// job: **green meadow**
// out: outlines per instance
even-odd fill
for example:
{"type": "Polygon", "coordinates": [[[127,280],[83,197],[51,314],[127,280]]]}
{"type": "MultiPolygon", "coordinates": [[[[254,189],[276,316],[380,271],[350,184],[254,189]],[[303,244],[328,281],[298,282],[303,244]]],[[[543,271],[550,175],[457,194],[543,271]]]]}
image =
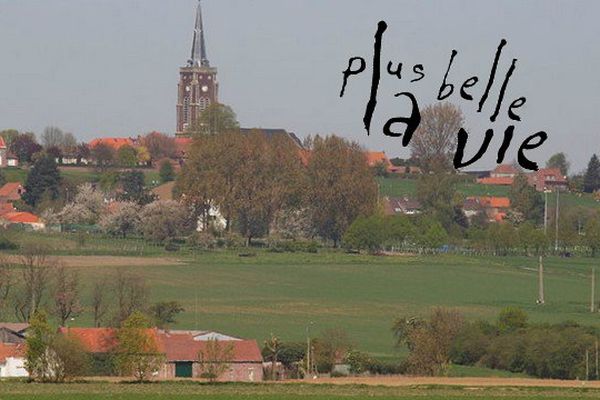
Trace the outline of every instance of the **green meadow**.
{"type": "MultiPolygon", "coordinates": [[[[395,358],[401,355],[394,345],[391,329],[394,319],[399,316],[426,315],[435,306],[457,307],[468,318],[493,320],[502,308],[509,305],[523,307],[533,322],[548,323],[570,320],[600,327],[600,315],[589,313],[591,267],[600,264],[599,259],[548,257],[545,262],[546,305],[536,305],[537,291],[537,259],[533,257],[509,257],[442,255],[371,256],[347,254],[341,251],[321,250],[318,254],[300,253],[275,253],[255,248],[253,257],[241,257],[239,250],[194,252],[184,246],[179,252],[168,253],[161,247],[147,245],[141,240],[86,237],[82,242],[78,235],[53,235],[10,233],[11,239],[18,242],[31,241],[48,244],[57,255],[86,255],[84,264],[71,263],[80,273],[83,289],[83,305],[90,305],[89,296],[93,283],[104,276],[110,277],[117,268],[143,275],[151,289],[151,301],[178,300],[186,309],[178,318],[177,328],[212,329],[262,341],[273,332],[284,340],[303,341],[308,333],[313,336],[326,329],[340,327],[346,330],[356,347],[381,358],[395,358]],[[116,258],[96,257],[105,255],[121,256],[116,258]]],[[[81,326],[91,325],[90,313],[86,312],[72,323],[81,326]]]]}

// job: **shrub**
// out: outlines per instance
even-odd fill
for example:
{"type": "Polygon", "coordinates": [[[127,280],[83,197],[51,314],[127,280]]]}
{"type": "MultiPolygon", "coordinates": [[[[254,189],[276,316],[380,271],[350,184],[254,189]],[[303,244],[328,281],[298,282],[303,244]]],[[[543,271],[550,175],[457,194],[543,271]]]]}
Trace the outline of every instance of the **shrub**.
{"type": "Polygon", "coordinates": [[[4,237],[0,237],[0,250],[15,250],[19,248],[19,245],[15,243],[4,237]]]}

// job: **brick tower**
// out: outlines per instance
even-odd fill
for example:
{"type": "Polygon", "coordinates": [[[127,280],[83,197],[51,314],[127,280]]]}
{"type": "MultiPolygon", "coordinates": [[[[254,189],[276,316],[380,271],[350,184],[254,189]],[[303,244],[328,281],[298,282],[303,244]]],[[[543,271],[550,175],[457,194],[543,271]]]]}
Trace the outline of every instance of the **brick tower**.
{"type": "Polygon", "coordinates": [[[198,2],[192,47],[191,53],[191,57],[188,61],[186,66],[180,68],[180,81],[178,85],[177,120],[176,135],[180,137],[185,137],[188,131],[195,123],[201,112],[207,108],[210,104],[218,102],[218,92],[217,69],[210,66],[207,56],[203,26],[201,4],[200,0],[198,2]]]}

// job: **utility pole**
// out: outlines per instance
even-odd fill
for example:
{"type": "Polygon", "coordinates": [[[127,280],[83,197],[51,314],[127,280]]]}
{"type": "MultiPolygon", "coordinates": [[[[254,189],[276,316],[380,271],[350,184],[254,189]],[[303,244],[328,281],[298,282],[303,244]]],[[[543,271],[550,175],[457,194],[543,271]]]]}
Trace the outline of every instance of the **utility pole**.
{"type": "Polygon", "coordinates": [[[591,291],[590,308],[590,312],[594,313],[595,311],[595,267],[592,267],[591,284],[591,291]]]}
{"type": "Polygon", "coordinates": [[[587,348],[585,353],[586,367],[586,381],[589,380],[589,351],[587,348]]]}
{"type": "Polygon", "coordinates": [[[538,288],[539,290],[537,304],[541,305],[545,304],[544,292],[544,288],[543,267],[543,256],[540,255],[539,258],[538,279],[538,288]]]}
{"type": "Polygon", "coordinates": [[[555,250],[557,253],[558,249],[558,242],[559,222],[559,200],[560,190],[557,186],[556,191],[556,211],[555,232],[555,250]]]}
{"type": "Polygon", "coordinates": [[[595,371],[596,373],[595,378],[596,380],[600,379],[599,370],[599,354],[598,339],[596,339],[595,344],[595,371]]]}
{"type": "Polygon", "coordinates": [[[548,210],[548,189],[546,188],[544,188],[544,196],[545,200],[544,207],[544,234],[547,235],[547,230],[548,210]]]}
{"type": "Polygon", "coordinates": [[[306,377],[310,377],[312,373],[311,354],[311,349],[310,330],[310,326],[315,322],[311,321],[306,327],[307,343],[307,353],[306,351],[307,364],[306,377]]]}

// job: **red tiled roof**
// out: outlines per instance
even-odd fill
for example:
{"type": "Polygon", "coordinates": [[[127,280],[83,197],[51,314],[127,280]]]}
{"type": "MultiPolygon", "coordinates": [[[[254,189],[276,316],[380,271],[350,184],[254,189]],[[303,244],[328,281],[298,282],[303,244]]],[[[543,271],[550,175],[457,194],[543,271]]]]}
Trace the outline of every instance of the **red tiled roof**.
{"type": "Polygon", "coordinates": [[[391,166],[391,164],[385,153],[386,152],[378,152],[366,151],[365,154],[367,160],[367,164],[371,167],[373,167],[380,163],[382,163],[387,167],[391,166]]]}
{"type": "Polygon", "coordinates": [[[24,190],[20,182],[10,182],[0,187],[0,198],[6,198],[10,200],[19,200],[21,197],[20,192],[24,190]]]}
{"type": "Polygon", "coordinates": [[[108,353],[115,347],[116,343],[116,336],[115,338],[116,330],[113,328],[69,328],[61,327],[59,329],[59,333],[72,336],[79,340],[88,352],[93,353],[108,353]]]}
{"type": "Polygon", "coordinates": [[[40,221],[39,217],[31,213],[27,212],[18,212],[9,212],[2,215],[2,218],[12,223],[39,223],[40,221]]]}
{"type": "Polygon", "coordinates": [[[8,202],[6,203],[0,203],[0,216],[15,211],[15,209],[12,203],[8,202]]]}
{"type": "Polygon", "coordinates": [[[494,174],[511,174],[515,175],[519,172],[513,165],[509,164],[500,164],[491,172],[494,174]]]}
{"type": "Polygon", "coordinates": [[[25,358],[25,344],[20,344],[4,343],[0,342],[0,363],[4,363],[8,357],[17,358],[25,358]]]}
{"type": "Polygon", "coordinates": [[[133,140],[129,138],[99,138],[92,140],[89,144],[90,149],[100,144],[104,144],[111,147],[116,150],[126,145],[133,146],[133,140]]]}
{"type": "Polygon", "coordinates": [[[0,136],[0,149],[5,149],[7,148],[4,140],[3,137],[0,136]]]}
{"type": "MultiPolygon", "coordinates": [[[[195,341],[192,336],[188,334],[176,334],[162,333],[159,337],[165,350],[167,361],[193,361],[198,360],[200,351],[205,351],[208,341],[195,341]]],[[[218,341],[223,346],[233,346],[233,357],[232,362],[262,362],[263,360],[260,350],[255,340],[233,340],[229,341],[218,341]]]]}
{"type": "Polygon", "coordinates": [[[487,177],[485,178],[481,178],[476,181],[480,184],[493,185],[504,185],[509,186],[513,184],[514,178],[510,177],[487,177]]]}

